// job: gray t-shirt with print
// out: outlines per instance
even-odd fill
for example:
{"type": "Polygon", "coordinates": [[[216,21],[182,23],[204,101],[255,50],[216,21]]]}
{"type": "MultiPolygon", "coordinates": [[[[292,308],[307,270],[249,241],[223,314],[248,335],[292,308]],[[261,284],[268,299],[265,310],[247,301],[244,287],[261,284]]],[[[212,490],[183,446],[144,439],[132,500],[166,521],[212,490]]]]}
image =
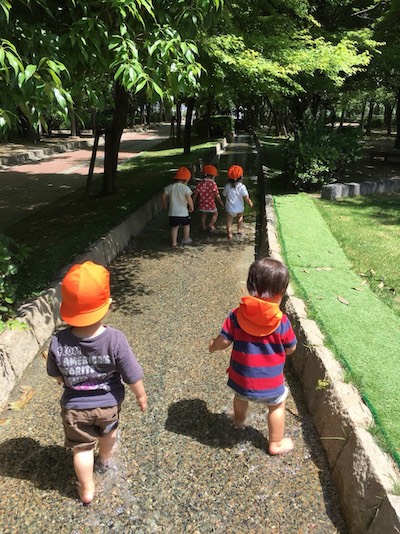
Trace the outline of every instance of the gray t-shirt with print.
{"type": "Polygon", "coordinates": [[[125,389],[122,381],[128,384],[134,383],[143,377],[143,372],[124,334],[117,329],[105,325],[105,330],[97,336],[89,338],[80,338],[74,335],[69,327],[58,332],[52,337],[47,363],[47,372],[49,376],[54,377],[62,376],[64,381],[64,391],[60,402],[62,406],[68,409],[85,409],[114,406],[124,401],[125,389]]]}

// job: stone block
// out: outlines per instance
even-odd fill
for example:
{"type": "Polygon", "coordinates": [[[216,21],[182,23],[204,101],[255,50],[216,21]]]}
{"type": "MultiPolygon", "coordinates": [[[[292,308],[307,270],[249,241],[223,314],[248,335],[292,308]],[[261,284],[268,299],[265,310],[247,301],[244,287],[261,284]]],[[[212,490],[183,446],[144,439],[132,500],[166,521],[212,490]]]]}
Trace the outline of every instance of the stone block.
{"type": "Polygon", "coordinates": [[[336,183],[334,184],[328,184],[323,186],[321,190],[321,197],[328,200],[335,200],[342,197],[343,186],[344,185],[340,183],[336,183]]]}
{"type": "Polygon", "coordinates": [[[348,187],[348,196],[351,197],[357,196],[360,195],[360,184],[356,182],[352,182],[344,184],[348,187]]]}
{"type": "Polygon", "coordinates": [[[1,333],[1,347],[3,357],[8,360],[10,366],[14,373],[16,378],[20,378],[26,368],[33,360],[39,352],[40,346],[35,336],[33,326],[22,329],[8,329],[1,333]]]}
{"type": "Polygon", "coordinates": [[[376,193],[385,193],[386,191],[386,185],[385,180],[380,180],[376,182],[376,193]]]}
{"type": "Polygon", "coordinates": [[[5,348],[2,344],[0,347],[0,413],[7,407],[9,397],[12,391],[16,384],[16,377],[11,365],[5,348]]]}
{"type": "Polygon", "coordinates": [[[360,183],[360,194],[363,195],[369,195],[375,193],[376,189],[376,182],[372,181],[365,181],[360,183]]]}
{"type": "Polygon", "coordinates": [[[398,480],[398,476],[392,463],[386,454],[379,449],[369,432],[363,429],[356,429],[349,437],[340,455],[332,472],[333,479],[340,497],[344,514],[351,534],[367,533],[369,526],[373,524],[376,514],[387,494],[391,492],[394,481],[398,480]]]}
{"type": "Polygon", "coordinates": [[[400,533],[400,496],[388,495],[384,498],[372,524],[368,530],[368,534],[396,534],[400,533]]]}

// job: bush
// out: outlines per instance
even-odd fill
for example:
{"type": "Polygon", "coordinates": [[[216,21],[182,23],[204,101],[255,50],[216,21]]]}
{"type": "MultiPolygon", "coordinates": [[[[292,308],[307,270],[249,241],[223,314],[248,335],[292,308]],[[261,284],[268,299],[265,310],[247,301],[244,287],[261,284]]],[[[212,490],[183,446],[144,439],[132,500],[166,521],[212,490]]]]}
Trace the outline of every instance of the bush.
{"type": "Polygon", "coordinates": [[[287,171],[289,184],[300,190],[314,190],[319,188],[323,185],[337,180],[340,173],[347,169],[349,165],[355,161],[359,155],[361,149],[360,140],[360,129],[352,127],[344,127],[334,130],[321,124],[312,124],[307,126],[286,149],[287,171]]]}
{"type": "Polygon", "coordinates": [[[28,255],[29,250],[26,246],[17,244],[17,243],[3,234],[0,234],[0,332],[12,323],[10,319],[14,311],[13,307],[15,303],[16,286],[12,281],[12,277],[18,272],[18,267],[28,255]]]}
{"type": "Polygon", "coordinates": [[[206,119],[196,119],[193,125],[195,133],[201,137],[216,137],[229,136],[234,130],[234,119],[230,116],[226,116],[223,115],[219,116],[211,116],[208,125],[206,119]]]}

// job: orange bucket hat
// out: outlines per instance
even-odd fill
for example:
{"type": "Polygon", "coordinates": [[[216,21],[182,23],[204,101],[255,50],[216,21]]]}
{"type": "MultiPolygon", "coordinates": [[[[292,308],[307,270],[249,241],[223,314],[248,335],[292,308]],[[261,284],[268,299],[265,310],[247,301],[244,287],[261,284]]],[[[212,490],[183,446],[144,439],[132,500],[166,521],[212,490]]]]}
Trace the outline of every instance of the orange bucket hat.
{"type": "Polygon", "coordinates": [[[60,310],[60,314],[63,320],[71,326],[82,327],[91,325],[101,320],[107,312],[111,304],[110,293],[110,272],[102,266],[89,261],[84,263],[72,266],[65,276],[61,284],[62,302],[60,310]]]}
{"type": "Polygon", "coordinates": [[[210,164],[207,164],[203,166],[202,173],[205,175],[218,176],[218,172],[216,167],[215,166],[210,164]]]}
{"type": "Polygon", "coordinates": [[[229,179],[234,180],[241,178],[243,176],[244,172],[242,167],[238,165],[233,165],[231,166],[230,166],[227,172],[228,176],[229,179]]]}
{"type": "Polygon", "coordinates": [[[183,166],[179,168],[175,175],[175,179],[180,180],[189,180],[191,177],[191,172],[187,167],[183,166]]]}

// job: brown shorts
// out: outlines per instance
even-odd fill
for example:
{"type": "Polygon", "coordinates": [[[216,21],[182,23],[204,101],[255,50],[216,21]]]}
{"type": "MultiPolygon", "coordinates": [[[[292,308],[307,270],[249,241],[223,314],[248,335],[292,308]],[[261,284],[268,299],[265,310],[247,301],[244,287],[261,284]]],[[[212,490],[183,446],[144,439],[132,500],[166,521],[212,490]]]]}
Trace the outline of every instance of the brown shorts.
{"type": "Polygon", "coordinates": [[[71,448],[88,449],[92,449],[97,442],[98,438],[114,430],[118,427],[120,409],[121,405],[110,407],[103,407],[79,410],[62,408],[61,413],[64,428],[65,438],[65,447],[71,448]]]}

